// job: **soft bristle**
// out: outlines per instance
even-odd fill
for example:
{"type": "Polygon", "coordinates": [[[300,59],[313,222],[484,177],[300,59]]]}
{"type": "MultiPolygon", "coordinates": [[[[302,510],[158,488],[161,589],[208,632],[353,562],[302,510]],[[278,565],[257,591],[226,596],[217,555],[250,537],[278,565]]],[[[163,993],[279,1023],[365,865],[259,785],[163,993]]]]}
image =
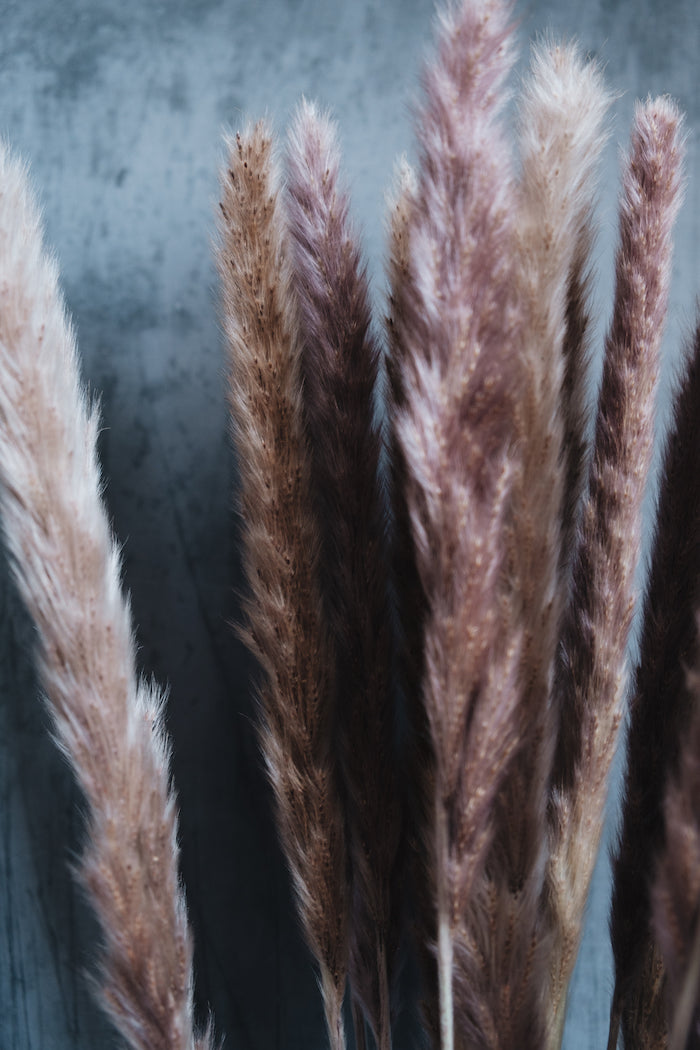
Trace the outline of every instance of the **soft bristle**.
{"type": "Polygon", "coordinates": [[[498,126],[505,78],[510,67],[511,35],[507,6],[489,1],[452,6],[443,12],[438,27],[437,56],[424,75],[425,98],[418,119],[420,165],[408,223],[408,250],[404,271],[393,289],[392,315],[397,345],[397,431],[405,466],[405,496],[411,520],[418,572],[425,599],[423,691],[435,759],[432,835],[424,847],[434,867],[432,883],[437,897],[437,945],[442,1046],[450,1050],[479,1011],[479,991],[470,978],[478,956],[455,954],[455,947],[493,835],[492,806],[517,743],[512,715],[517,701],[517,672],[520,656],[520,632],[504,630],[501,579],[505,566],[504,528],[516,466],[515,415],[521,377],[519,353],[521,314],[512,296],[515,210],[509,151],[498,126]]]}

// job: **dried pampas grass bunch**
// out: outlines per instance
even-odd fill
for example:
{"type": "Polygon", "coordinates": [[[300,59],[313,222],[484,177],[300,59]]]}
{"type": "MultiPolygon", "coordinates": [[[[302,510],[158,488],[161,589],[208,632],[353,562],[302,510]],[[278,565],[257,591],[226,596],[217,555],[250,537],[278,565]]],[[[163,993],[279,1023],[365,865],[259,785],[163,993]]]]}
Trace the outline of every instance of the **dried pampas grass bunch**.
{"type": "MultiPolygon", "coordinates": [[[[615,973],[608,1047],[682,1050],[700,1045],[700,427],[700,329],[680,376],[665,450],[637,664],[628,671],[628,642],[635,609],[642,507],[652,457],[659,354],[669,295],[673,229],[682,199],[683,120],[665,97],[638,104],[622,172],[612,314],[590,442],[586,417],[596,179],[611,98],[600,69],[573,45],[546,38],[535,46],[509,129],[508,81],[517,50],[508,0],[459,0],[442,9],[416,115],[416,162],[401,164],[389,204],[388,299],[384,331],[375,321],[361,241],[351,219],[336,126],[313,103],[300,103],[284,149],[264,121],[226,139],[216,246],[246,582],[240,634],[256,661],[260,743],[302,930],[315,964],[331,1050],[358,1046],[391,1050],[406,958],[418,960],[423,1037],[440,1050],[558,1050],[604,814],[610,767],[629,710],[628,760],[610,917],[615,973]]],[[[102,927],[99,997],[128,1046],[142,1050],[205,1050],[213,1036],[194,1029],[192,947],[178,875],[177,823],[160,691],[138,680],[128,605],[121,592],[119,557],[103,508],[95,449],[97,418],[78,381],[75,345],[22,168],[3,147],[0,165],[0,510],[15,578],[37,628],[38,658],[58,743],[71,763],[88,805],[88,845],[77,872],[102,927]]]]}

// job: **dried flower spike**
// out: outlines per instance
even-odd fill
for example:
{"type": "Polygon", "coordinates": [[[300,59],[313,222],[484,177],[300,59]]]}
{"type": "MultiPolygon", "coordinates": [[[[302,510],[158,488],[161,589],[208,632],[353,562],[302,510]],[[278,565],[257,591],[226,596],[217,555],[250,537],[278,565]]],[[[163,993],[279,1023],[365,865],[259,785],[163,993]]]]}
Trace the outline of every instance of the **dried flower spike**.
{"type": "Polygon", "coordinates": [[[261,743],[276,801],[278,829],[291,873],[304,934],[317,962],[331,1047],[340,1050],[345,1046],[342,1010],[347,968],[347,896],[343,818],[338,796],[334,760],[331,750],[333,669],[318,585],[319,533],[311,507],[309,455],[303,430],[300,361],[301,346],[295,304],[291,293],[283,217],[270,131],[262,123],[227,141],[227,163],[223,171],[218,265],[222,284],[224,324],[229,354],[229,396],[233,434],[238,454],[245,562],[250,594],[245,603],[247,623],[241,634],[260,666],[261,743]]]}
{"type": "Polygon", "coordinates": [[[57,266],[43,249],[40,218],[28,188],[25,169],[0,146],[0,499],[5,537],[19,591],[37,627],[39,666],[58,743],[70,762],[88,805],[88,845],[76,871],[100,922],[103,941],[99,990],[102,1006],[132,1050],[207,1050],[213,1045],[210,1031],[198,1037],[194,1032],[192,950],[183,891],[179,883],[176,802],[170,783],[170,747],[165,730],[163,694],[137,678],[129,605],[121,590],[119,553],[111,534],[103,501],[96,446],[100,418],[80,385],[75,340],[58,286],[57,266]]]}
{"type": "Polygon", "coordinates": [[[412,523],[418,571],[426,602],[423,693],[435,757],[433,836],[426,844],[437,898],[437,950],[440,996],[440,1040],[444,1050],[469,1040],[486,1038],[494,1019],[489,1017],[471,907],[493,835],[493,805],[517,743],[513,713],[517,704],[521,630],[510,631],[503,614],[502,577],[505,567],[504,527],[516,465],[516,407],[521,379],[519,347],[522,317],[512,296],[515,211],[510,156],[498,122],[512,52],[507,5],[486,0],[445,8],[440,17],[436,58],[424,76],[425,98],[419,117],[420,158],[415,195],[408,221],[405,272],[396,289],[393,316],[401,378],[395,385],[404,401],[398,412],[397,432],[406,466],[406,499],[412,523]]]}
{"type": "MultiPolygon", "coordinates": [[[[287,203],[293,288],[301,316],[304,408],[311,449],[312,498],[321,533],[321,583],[335,666],[336,739],[345,810],[351,878],[351,911],[349,931],[349,974],[353,1000],[365,1014],[380,1050],[389,1050],[391,1043],[390,985],[398,941],[396,866],[401,826],[393,752],[393,699],[389,686],[391,655],[388,610],[386,516],[380,486],[380,432],[374,419],[380,348],[372,332],[368,283],[357,238],[349,219],[349,197],[340,180],[340,156],[335,125],[310,104],[303,101],[290,131],[287,154],[287,203]]],[[[364,1023],[356,1010],[356,1038],[361,1038],[364,1023]]]]}

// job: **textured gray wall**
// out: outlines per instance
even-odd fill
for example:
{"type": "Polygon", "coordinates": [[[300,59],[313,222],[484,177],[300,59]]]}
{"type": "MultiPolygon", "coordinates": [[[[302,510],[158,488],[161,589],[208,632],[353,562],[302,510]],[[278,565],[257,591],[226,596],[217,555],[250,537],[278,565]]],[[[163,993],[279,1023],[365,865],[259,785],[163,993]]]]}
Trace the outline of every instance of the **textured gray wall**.
{"type": "MultiPolygon", "coordinates": [[[[225,624],[237,616],[233,590],[242,583],[231,499],[235,470],[227,436],[215,283],[210,252],[221,129],[267,111],[282,129],[300,93],[331,106],[341,125],[346,163],[379,297],[381,286],[383,196],[396,154],[411,149],[409,107],[431,26],[432,0],[260,0],[167,0],[145,4],[142,0],[29,0],[0,4],[0,131],[30,160],[78,332],[86,379],[102,396],[104,424],[101,447],[109,507],[124,553],[144,671],[170,683],[169,722],[175,745],[174,770],[181,800],[183,868],[197,938],[198,1000],[211,1006],[229,1047],[251,1050],[324,1046],[323,1024],[311,968],[291,911],[289,888],[270,819],[270,799],[257,759],[248,682],[249,661],[225,624]]],[[[86,991],[83,974],[91,965],[96,929],[67,871],[81,838],[80,799],[48,734],[32,666],[32,630],[18,602],[0,553],[0,1049],[5,1050],[72,1050],[112,1046],[112,1035],[86,991]]],[[[606,62],[609,81],[620,94],[601,190],[600,331],[608,314],[617,178],[616,141],[626,141],[634,96],[671,93],[688,113],[690,182],[679,230],[667,354],[669,363],[693,314],[698,255],[700,82],[694,77],[700,37],[697,0],[591,0],[587,3],[528,0],[519,7],[522,42],[547,26],[572,35],[606,62]]],[[[604,1047],[611,982],[606,926],[607,869],[601,864],[590,908],[588,931],[571,992],[567,1050],[604,1047]]],[[[408,1014],[398,1045],[411,1045],[413,1025],[408,1014]]]]}

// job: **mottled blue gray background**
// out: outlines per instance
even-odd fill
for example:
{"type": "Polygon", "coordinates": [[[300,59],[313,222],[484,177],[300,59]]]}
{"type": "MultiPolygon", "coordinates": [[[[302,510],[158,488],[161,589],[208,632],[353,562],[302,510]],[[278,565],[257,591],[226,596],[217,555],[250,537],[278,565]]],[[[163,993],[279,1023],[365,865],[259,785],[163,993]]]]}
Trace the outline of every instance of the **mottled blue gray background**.
{"type": "MultiPolygon", "coordinates": [[[[198,1001],[213,1008],[218,1033],[236,1050],[324,1047],[323,1024],[311,967],[291,912],[289,887],[271,823],[269,793],[259,770],[248,681],[249,663],[226,623],[237,617],[234,590],[242,582],[232,502],[235,468],[227,437],[216,285],[210,253],[221,129],[267,112],[281,130],[302,92],[330,106],[339,120],[357,219],[362,223],[378,302],[382,293],[383,199],[396,155],[412,148],[409,116],[419,65],[431,33],[432,0],[277,0],[123,1],[89,0],[0,2],[0,130],[30,161],[79,336],[86,380],[102,397],[104,428],[100,443],[109,506],[124,552],[144,671],[170,683],[169,717],[182,813],[183,871],[197,936],[198,1001]]],[[[112,1035],[85,989],[97,932],[67,871],[81,838],[81,801],[48,735],[32,666],[32,630],[7,579],[4,555],[0,554],[0,1049],[8,1050],[84,1050],[113,1046],[112,1035]]],[[[697,279],[700,173],[698,159],[700,17],[697,0],[531,0],[518,7],[524,55],[528,38],[548,27],[575,36],[606,63],[610,84],[620,93],[601,186],[601,234],[598,242],[600,339],[608,313],[617,185],[616,143],[626,141],[634,96],[669,91],[689,114],[689,184],[679,229],[664,377],[693,316],[697,279]]],[[[608,891],[606,862],[599,866],[584,946],[571,991],[566,1050],[604,1047],[611,980],[606,928],[608,891]]],[[[396,1045],[411,1046],[415,1028],[408,1012],[396,1045]]]]}

